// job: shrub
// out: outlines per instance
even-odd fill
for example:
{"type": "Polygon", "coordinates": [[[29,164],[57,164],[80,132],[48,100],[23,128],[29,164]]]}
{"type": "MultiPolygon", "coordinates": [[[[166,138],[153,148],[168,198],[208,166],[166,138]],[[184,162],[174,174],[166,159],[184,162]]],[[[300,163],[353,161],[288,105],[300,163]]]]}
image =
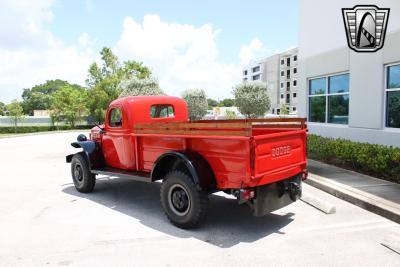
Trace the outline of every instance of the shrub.
{"type": "Polygon", "coordinates": [[[307,150],[309,158],[322,161],[331,164],[353,170],[358,172],[377,177],[393,182],[400,183],[400,148],[392,147],[381,145],[365,143],[355,142],[343,139],[335,139],[322,137],[315,135],[308,135],[307,150]]]}

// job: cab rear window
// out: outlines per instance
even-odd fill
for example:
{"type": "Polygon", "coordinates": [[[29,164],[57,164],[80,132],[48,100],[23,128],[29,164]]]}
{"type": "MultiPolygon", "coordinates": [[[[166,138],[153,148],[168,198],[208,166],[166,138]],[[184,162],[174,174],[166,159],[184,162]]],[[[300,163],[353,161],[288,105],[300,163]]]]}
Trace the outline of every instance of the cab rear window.
{"type": "Polygon", "coordinates": [[[169,118],[174,117],[174,109],[172,105],[152,105],[150,109],[150,117],[153,118],[169,118]]]}

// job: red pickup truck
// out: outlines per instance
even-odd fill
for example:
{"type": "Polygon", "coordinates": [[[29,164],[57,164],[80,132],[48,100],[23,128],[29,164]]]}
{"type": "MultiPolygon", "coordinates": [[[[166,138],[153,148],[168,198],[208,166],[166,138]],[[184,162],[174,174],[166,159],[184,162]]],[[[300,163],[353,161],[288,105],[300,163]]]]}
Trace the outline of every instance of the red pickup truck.
{"type": "Polygon", "coordinates": [[[89,139],[84,135],[79,135],[77,141],[70,144],[76,148],[82,148],[81,152],[67,156],[66,161],[71,163],[72,178],[76,189],[80,192],[87,193],[93,191],[97,174],[121,177],[147,182],[162,181],[160,196],[162,206],[169,220],[178,227],[190,228],[198,225],[206,215],[208,203],[208,195],[220,191],[234,195],[240,204],[245,202],[253,209],[254,215],[261,216],[294,202],[301,196],[301,181],[307,178],[306,161],[306,121],[302,118],[284,118],[237,120],[210,120],[188,121],[187,103],[181,98],[165,96],[137,96],[117,99],[111,103],[107,111],[105,125],[93,127],[89,139]]]}

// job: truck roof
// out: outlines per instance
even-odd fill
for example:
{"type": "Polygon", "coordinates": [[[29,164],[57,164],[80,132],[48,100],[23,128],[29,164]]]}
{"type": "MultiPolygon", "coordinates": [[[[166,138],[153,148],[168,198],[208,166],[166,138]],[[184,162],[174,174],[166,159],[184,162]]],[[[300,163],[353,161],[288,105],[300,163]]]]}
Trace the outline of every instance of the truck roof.
{"type": "Polygon", "coordinates": [[[157,105],[169,105],[173,106],[174,113],[174,117],[168,118],[162,118],[162,120],[175,121],[188,121],[188,114],[186,101],[182,98],[170,96],[129,96],[127,97],[119,98],[111,102],[109,108],[112,108],[118,106],[124,107],[125,111],[131,114],[126,114],[130,119],[132,123],[144,122],[148,122],[153,121],[158,119],[150,118],[150,111],[152,106],[157,105]]]}

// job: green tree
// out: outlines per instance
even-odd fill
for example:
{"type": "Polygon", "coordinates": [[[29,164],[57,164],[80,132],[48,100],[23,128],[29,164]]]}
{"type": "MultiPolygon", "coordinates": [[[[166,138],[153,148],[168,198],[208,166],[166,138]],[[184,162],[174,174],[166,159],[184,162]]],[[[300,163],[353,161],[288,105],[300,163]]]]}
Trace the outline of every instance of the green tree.
{"type": "Polygon", "coordinates": [[[6,109],[6,105],[2,102],[0,102],[0,116],[4,116],[5,114],[6,109]]]}
{"type": "Polygon", "coordinates": [[[99,65],[95,62],[90,65],[89,70],[88,77],[86,81],[87,84],[90,89],[91,101],[89,101],[89,111],[96,121],[100,123],[104,121],[104,114],[110,102],[117,98],[121,93],[121,89],[117,86],[124,80],[130,79],[134,77],[141,79],[147,78],[151,76],[151,72],[149,68],[143,65],[143,63],[134,61],[127,61],[120,63],[117,56],[112,51],[110,48],[105,47],[100,51],[102,63],[99,65]],[[93,94],[95,97],[99,101],[94,101],[93,94]]]}
{"type": "Polygon", "coordinates": [[[252,118],[263,117],[265,113],[269,110],[270,106],[270,100],[267,89],[266,84],[257,80],[256,82],[245,82],[241,83],[234,87],[233,92],[232,92],[235,97],[235,103],[241,113],[248,118],[252,118]]]}
{"type": "Polygon", "coordinates": [[[64,121],[72,127],[74,127],[77,121],[79,121],[86,112],[87,110],[86,105],[88,96],[86,90],[80,89],[75,88],[70,86],[66,86],[53,94],[52,108],[51,113],[54,121],[64,121]]]}
{"type": "Polygon", "coordinates": [[[132,77],[131,79],[122,81],[119,85],[118,89],[122,92],[121,93],[119,97],[131,96],[150,95],[165,95],[165,94],[162,89],[160,89],[158,82],[155,78],[149,77],[151,78],[146,78],[140,79],[136,77],[132,77]]]}
{"type": "Polygon", "coordinates": [[[15,132],[17,132],[17,126],[18,122],[22,120],[24,117],[23,109],[21,105],[17,100],[13,100],[10,104],[7,105],[7,111],[8,109],[10,119],[14,126],[15,132]]]}
{"type": "Polygon", "coordinates": [[[220,101],[218,105],[220,107],[231,107],[235,105],[235,103],[234,99],[225,99],[221,101],[220,101]]]}
{"type": "Polygon", "coordinates": [[[190,120],[196,120],[200,119],[206,115],[208,106],[207,99],[206,95],[203,89],[191,89],[184,91],[182,94],[182,98],[184,98],[187,103],[188,107],[189,115],[190,120]]]}
{"type": "Polygon", "coordinates": [[[81,86],[74,84],[70,84],[66,81],[61,80],[57,79],[55,80],[49,80],[42,84],[36,85],[29,89],[24,89],[22,95],[23,102],[22,103],[23,109],[25,114],[32,115],[34,110],[45,110],[50,109],[51,106],[52,94],[57,91],[66,86],[71,86],[77,88],[81,88],[81,86]]]}
{"type": "Polygon", "coordinates": [[[217,107],[218,105],[218,101],[214,100],[215,99],[208,98],[207,101],[208,105],[208,109],[210,109],[210,110],[214,108],[212,107],[217,107]]]}

